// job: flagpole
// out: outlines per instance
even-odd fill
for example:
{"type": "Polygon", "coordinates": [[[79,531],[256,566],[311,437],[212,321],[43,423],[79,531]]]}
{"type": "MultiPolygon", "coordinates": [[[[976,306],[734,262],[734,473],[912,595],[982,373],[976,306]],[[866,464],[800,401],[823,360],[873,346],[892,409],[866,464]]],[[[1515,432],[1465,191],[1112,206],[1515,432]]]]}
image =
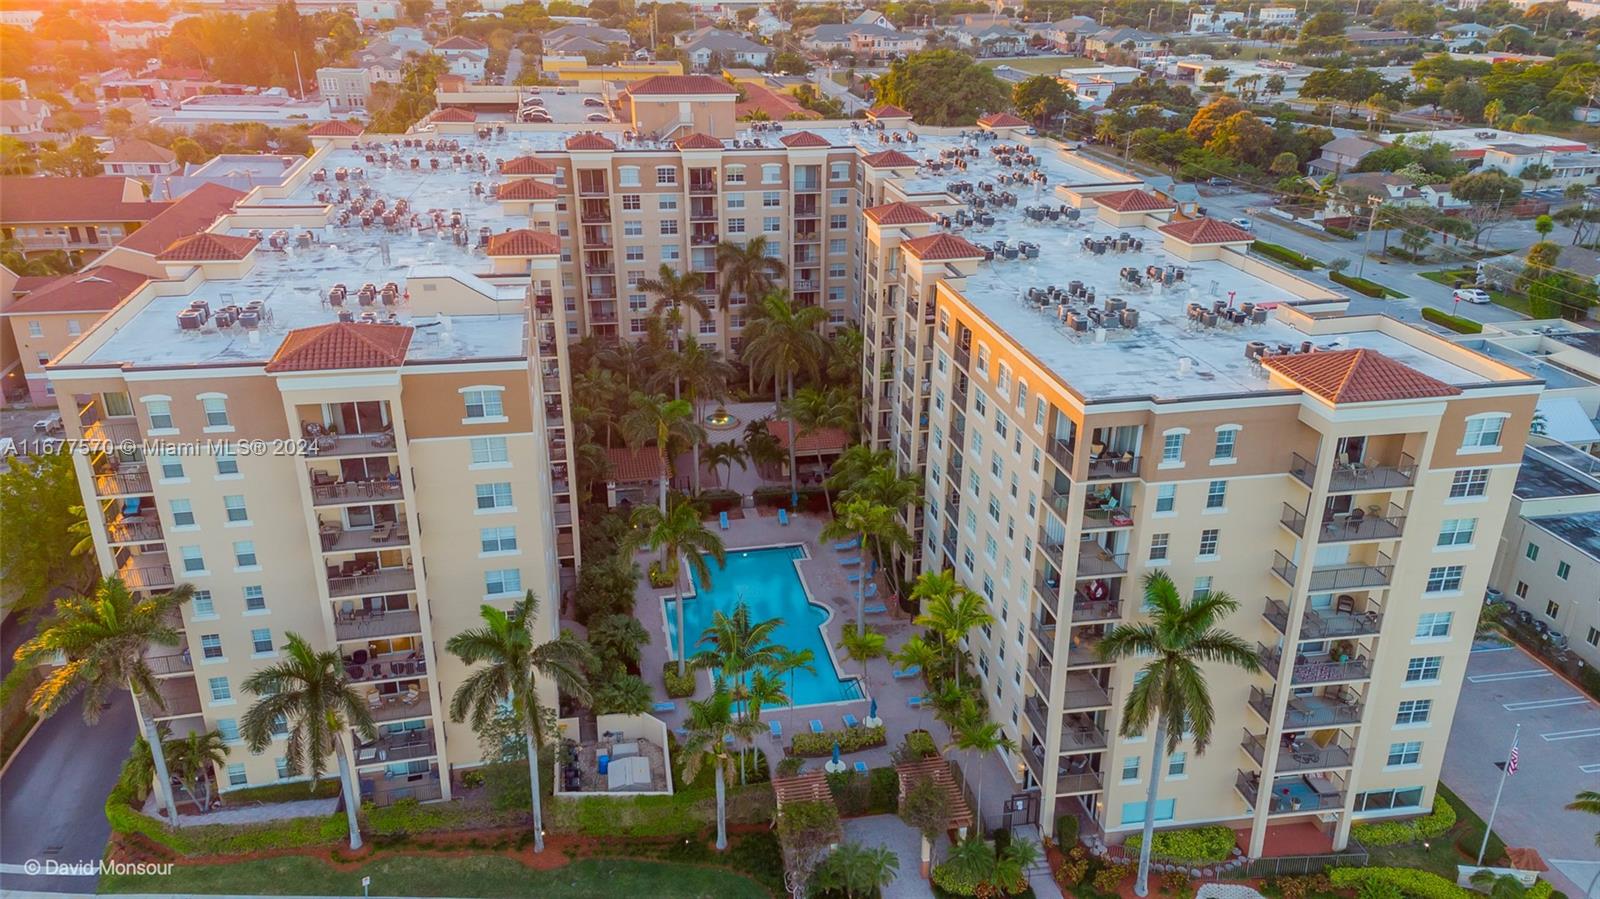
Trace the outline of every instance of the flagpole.
{"type": "Polygon", "coordinates": [[[1482,867],[1485,853],[1506,780],[1509,775],[1511,766],[1510,753],[1515,751],[1518,744],[1518,738],[1520,731],[1520,722],[1515,728],[1511,746],[1502,769],[1502,773],[1488,820],[1486,824],[1485,832],[1477,858],[1477,866],[1482,867]]]}

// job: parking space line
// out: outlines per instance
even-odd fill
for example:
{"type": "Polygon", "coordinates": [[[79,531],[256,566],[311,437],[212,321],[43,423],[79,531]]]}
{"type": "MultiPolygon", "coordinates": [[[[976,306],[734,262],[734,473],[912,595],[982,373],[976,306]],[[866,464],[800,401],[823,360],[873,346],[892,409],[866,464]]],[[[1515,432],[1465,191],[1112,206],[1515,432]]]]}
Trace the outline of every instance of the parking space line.
{"type": "Polygon", "coordinates": [[[1474,654],[1480,653],[1503,652],[1511,651],[1514,647],[1510,646],[1493,646],[1489,647],[1475,648],[1469,651],[1474,654]]]}
{"type": "Polygon", "coordinates": [[[1578,767],[1582,773],[1591,774],[1600,774],[1600,763],[1581,765],[1578,767]]]}
{"type": "Polygon", "coordinates": [[[1552,742],[1576,739],[1593,738],[1600,738],[1600,727],[1576,730],[1553,732],[1541,734],[1541,738],[1548,742],[1552,742]]]}
{"type": "Polygon", "coordinates": [[[1567,706],[1588,704],[1589,700],[1584,697],[1572,696],[1567,698],[1523,701],[1503,704],[1503,708],[1508,711],[1528,711],[1555,708],[1567,706]]]}
{"type": "Polygon", "coordinates": [[[1476,684],[1550,677],[1554,676],[1553,672],[1546,669],[1531,669],[1522,671],[1506,672],[1469,676],[1465,678],[1470,682],[1476,684]]]}

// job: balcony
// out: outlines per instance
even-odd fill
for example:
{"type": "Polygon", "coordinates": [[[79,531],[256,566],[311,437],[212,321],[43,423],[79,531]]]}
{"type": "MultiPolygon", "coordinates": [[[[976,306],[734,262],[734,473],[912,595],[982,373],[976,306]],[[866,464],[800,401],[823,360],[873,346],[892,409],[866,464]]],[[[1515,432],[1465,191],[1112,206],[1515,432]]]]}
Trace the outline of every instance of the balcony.
{"type": "Polygon", "coordinates": [[[1085,629],[1073,630],[1068,650],[1067,663],[1069,668],[1104,666],[1112,663],[1101,659],[1098,648],[1105,634],[1085,629]]]}
{"type": "Polygon", "coordinates": [[[380,734],[375,741],[362,743],[358,736],[353,738],[358,766],[366,766],[431,757],[437,754],[436,742],[431,729],[426,728],[391,734],[380,734]]]}
{"type": "Polygon", "coordinates": [[[365,650],[357,650],[343,658],[347,675],[352,682],[366,683],[413,679],[427,675],[426,660],[419,651],[399,651],[368,656],[365,650]]]}
{"type": "Polygon", "coordinates": [[[1061,592],[1059,575],[1047,567],[1045,571],[1038,573],[1034,579],[1034,586],[1045,608],[1053,610],[1058,608],[1061,592]]]}
{"type": "Polygon", "coordinates": [[[970,367],[970,346],[961,346],[959,345],[955,347],[953,355],[956,365],[964,372],[968,371],[970,367]]]}
{"type": "Polygon", "coordinates": [[[1307,520],[1306,515],[1286,502],[1283,502],[1280,514],[1280,524],[1296,535],[1304,537],[1307,520]]]}
{"type": "MultiPolygon", "coordinates": [[[[1336,462],[1329,480],[1328,493],[1392,490],[1408,488],[1414,483],[1417,467],[1415,459],[1407,453],[1401,453],[1393,464],[1378,462],[1336,462]]],[[[1316,465],[1298,453],[1291,453],[1290,474],[1309,488],[1314,486],[1316,465]]]]}
{"type": "Polygon", "coordinates": [[[1034,618],[1030,625],[1030,630],[1043,653],[1048,657],[1053,657],[1057,626],[1054,622],[1048,622],[1041,618],[1034,618]]]}
{"type": "Polygon", "coordinates": [[[420,612],[414,609],[388,611],[355,609],[353,602],[350,609],[341,609],[335,613],[335,625],[336,639],[340,641],[356,641],[421,633],[420,612]]]}
{"type": "Polygon", "coordinates": [[[387,775],[361,778],[359,782],[363,802],[369,802],[378,807],[387,806],[406,799],[424,802],[442,799],[443,794],[437,770],[431,769],[425,773],[387,775]]]}
{"type": "Polygon", "coordinates": [[[307,457],[393,456],[396,452],[394,435],[391,430],[350,434],[332,435],[326,434],[307,439],[306,452],[307,457]]]}
{"type": "MultiPolygon", "coordinates": [[[[1290,683],[1296,685],[1358,681],[1371,678],[1371,661],[1363,654],[1351,659],[1344,654],[1337,658],[1328,653],[1315,654],[1297,653],[1291,673],[1290,683]]],[[[1283,659],[1281,649],[1258,643],[1258,654],[1268,674],[1276,678],[1283,659]]]]}
{"type": "Polygon", "coordinates": [[[194,672],[194,667],[192,657],[187,648],[175,651],[170,647],[152,646],[145,656],[146,663],[157,677],[163,677],[194,672]]]}
{"type": "Polygon", "coordinates": [[[713,195],[718,192],[718,185],[715,181],[709,182],[705,182],[691,181],[688,186],[689,193],[696,196],[713,195]]]}
{"type": "Polygon", "coordinates": [[[414,685],[410,690],[384,694],[375,690],[367,694],[368,708],[375,722],[390,722],[400,720],[431,717],[431,701],[426,690],[421,689],[420,685],[414,685]]]}
{"type": "Polygon", "coordinates": [[[157,721],[168,720],[200,714],[202,707],[197,685],[194,677],[173,677],[156,681],[156,686],[160,704],[150,703],[146,706],[146,712],[157,721]]]}
{"type": "Polygon", "coordinates": [[[145,518],[142,514],[120,518],[107,524],[108,541],[112,544],[137,544],[162,542],[164,538],[160,521],[153,518],[145,518]]]}
{"type": "Polygon", "coordinates": [[[818,243],[821,239],[821,234],[819,230],[812,228],[798,230],[794,236],[794,242],[803,243],[818,243]]]}
{"type": "Polygon", "coordinates": [[[122,464],[111,466],[109,471],[96,473],[94,477],[96,494],[105,497],[153,493],[152,483],[148,469],[143,464],[122,464]]]}
{"type": "Polygon", "coordinates": [[[1086,531],[1111,530],[1130,528],[1134,525],[1134,506],[1119,506],[1084,507],[1081,529],[1086,531]]]}
{"type": "Polygon", "coordinates": [[[323,471],[313,471],[311,485],[313,504],[319,506],[395,501],[403,499],[403,488],[397,473],[392,473],[388,478],[353,481],[334,480],[334,476],[323,471]]]}
{"type": "Polygon", "coordinates": [[[1391,583],[1394,567],[1389,556],[1379,552],[1373,564],[1353,564],[1325,567],[1314,567],[1311,573],[1308,588],[1310,593],[1320,593],[1351,589],[1357,590],[1384,587],[1391,583]]]}
{"type": "Polygon", "coordinates": [[[154,553],[134,556],[120,566],[117,573],[130,589],[157,589],[175,586],[174,570],[167,563],[168,556],[164,553],[154,553]]]}
{"type": "MultiPolygon", "coordinates": [[[[1289,697],[1281,726],[1283,730],[1305,730],[1360,723],[1363,705],[1361,699],[1348,689],[1337,690],[1337,695],[1313,694],[1289,697]]],[[[1274,694],[1264,692],[1258,687],[1252,687],[1248,704],[1266,722],[1272,723],[1271,710],[1274,694]]]]}
{"type": "MultiPolygon", "coordinates": [[[[1059,438],[1050,440],[1046,448],[1047,455],[1060,466],[1063,472],[1070,478],[1074,473],[1073,469],[1075,458],[1073,445],[1069,441],[1059,438]]],[[[1066,513],[1063,509],[1063,518],[1066,513]]],[[[1061,495],[1065,496],[1064,491],[1061,495]]]]}
{"type": "Polygon", "coordinates": [[[718,243],[719,237],[717,233],[713,232],[698,232],[691,235],[689,243],[693,246],[714,246],[718,243]]]}
{"type": "Polygon", "coordinates": [[[1050,679],[1053,671],[1053,667],[1048,659],[1041,655],[1030,661],[1026,668],[1028,674],[1033,680],[1038,693],[1042,695],[1048,695],[1050,688],[1050,679]]]}
{"type": "Polygon", "coordinates": [[[1045,553],[1047,560],[1059,565],[1062,559],[1065,546],[1065,538],[1064,534],[1053,533],[1047,525],[1042,522],[1038,534],[1038,547],[1045,553]]]}
{"type": "Polygon", "coordinates": [[[384,521],[371,528],[359,528],[345,529],[336,522],[322,522],[319,526],[319,535],[323,552],[342,552],[401,547],[409,543],[409,534],[403,522],[390,522],[384,521]]]}
{"type": "Polygon", "coordinates": [[[1095,771],[1080,773],[1072,773],[1058,774],[1056,794],[1058,797],[1071,795],[1097,793],[1103,789],[1103,776],[1101,772],[1095,771]]]}
{"type": "MultiPolygon", "coordinates": [[[[1321,640],[1366,636],[1380,633],[1383,614],[1370,606],[1365,612],[1354,611],[1354,601],[1352,597],[1340,597],[1339,605],[1348,605],[1350,611],[1335,611],[1308,609],[1303,617],[1299,637],[1300,641],[1321,640]]],[[[1289,614],[1287,605],[1281,601],[1267,598],[1264,617],[1282,633],[1287,633],[1289,614]]]]}
{"type": "MultiPolygon", "coordinates": [[[[408,568],[380,569],[369,573],[343,575],[329,575],[328,584],[330,597],[367,596],[414,591],[416,587],[414,570],[408,568]]],[[[330,572],[337,569],[330,568],[330,572]]]]}
{"type": "Polygon", "coordinates": [[[1109,691],[1092,675],[1081,673],[1069,673],[1066,679],[1063,706],[1064,710],[1090,710],[1110,708],[1112,703],[1109,691]]]}
{"type": "Polygon", "coordinates": [[[1125,451],[1119,454],[1114,451],[1109,451],[1099,456],[1091,456],[1086,480],[1094,481],[1099,480],[1129,479],[1139,477],[1141,465],[1141,457],[1129,451],[1125,451]]]}
{"type": "MultiPolygon", "coordinates": [[[[1106,730],[1088,715],[1073,713],[1064,713],[1055,717],[1061,732],[1061,750],[1062,754],[1103,750],[1108,744],[1106,730]]],[[[1043,737],[1050,732],[1051,717],[1047,705],[1037,696],[1030,696],[1025,700],[1024,708],[1036,735],[1043,737]]]]}
{"type": "MultiPolygon", "coordinates": [[[[1303,736],[1285,735],[1277,755],[1274,772],[1284,774],[1348,767],[1353,763],[1354,738],[1342,731],[1325,746],[1303,736]]],[[[1266,741],[1265,735],[1255,735],[1245,731],[1241,746],[1256,762],[1258,766],[1264,764],[1266,741]]]]}
{"type": "Polygon", "coordinates": [[[1347,512],[1325,513],[1319,540],[1324,543],[1371,541],[1398,539],[1402,533],[1406,516],[1403,508],[1391,502],[1386,511],[1379,514],[1377,505],[1366,509],[1356,507],[1347,512]]]}
{"type": "MultiPolygon", "coordinates": [[[[1326,777],[1307,779],[1303,777],[1293,777],[1274,780],[1271,785],[1272,793],[1268,810],[1268,815],[1289,814],[1305,814],[1343,808],[1345,793],[1338,783],[1326,777]]],[[[1239,771],[1235,782],[1239,791],[1252,806],[1256,804],[1260,783],[1260,773],[1239,771]]]]}
{"type": "Polygon", "coordinates": [[[1081,542],[1079,548],[1076,566],[1078,579],[1127,574],[1128,553],[1114,553],[1098,542],[1081,542]]]}

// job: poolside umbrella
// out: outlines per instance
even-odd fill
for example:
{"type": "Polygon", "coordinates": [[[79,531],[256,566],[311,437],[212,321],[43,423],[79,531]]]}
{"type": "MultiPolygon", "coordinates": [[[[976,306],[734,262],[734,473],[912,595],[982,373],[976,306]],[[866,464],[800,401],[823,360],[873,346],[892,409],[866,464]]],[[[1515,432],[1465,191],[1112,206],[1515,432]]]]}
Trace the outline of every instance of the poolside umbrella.
{"type": "Polygon", "coordinates": [[[832,762],[835,767],[841,765],[841,748],[839,743],[837,740],[833,743],[832,752],[832,762]]]}
{"type": "Polygon", "coordinates": [[[877,703],[875,697],[871,701],[869,711],[869,718],[876,720],[878,718],[877,713],[877,703]]]}

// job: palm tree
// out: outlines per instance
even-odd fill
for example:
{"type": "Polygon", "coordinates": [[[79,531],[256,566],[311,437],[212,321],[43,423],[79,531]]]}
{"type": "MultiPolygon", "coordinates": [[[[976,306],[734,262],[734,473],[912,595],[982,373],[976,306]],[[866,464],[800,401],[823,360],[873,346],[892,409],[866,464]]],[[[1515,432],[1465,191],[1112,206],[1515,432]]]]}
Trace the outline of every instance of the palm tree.
{"type": "Polygon", "coordinates": [[[671,445],[674,438],[692,442],[703,439],[704,431],[693,418],[693,409],[689,402],[679,399],[669,399],[663,395],[648,396],[641,393],[634,393],[631,400],[632,408],[622,419],[621,426],[630,447],[637,450],[650,440],[655,440],[661,466],[659,506],[665,512],[667,501],[668,483],[672,470],[671,445]]]}
{"type": "Polygon", "coordinates": [[[166,706],[145,653],[153,646],[177,647],[182,639],[176,625],[180,607],[193,597],[193,585],[181,584],[166,593],[137,598],[119,577],[103,578],[92,596],[73,595],[57,599],[54,613],[35,636],[21,645],[14,654],[15,665],[8,687],[29,670],[61,660],[34,689],[27,701],[27,709],[42,720],[58,712],[76,696],[83,693],[81,713],[86,724],[96,725],[112,691],[127,686],[144,727],[144,737],[151,751],[157,794],[166,811],[168,823],[176,823],[177,815],[161,736],[152,714],[166,706]],[[144,710],[139,699],[146,696],[155,707],[144,710]]]}
{"type": "Polygon", "coordinates": [[[635,509],[632,518],[631,547],[645,546],[660,553],[661,570],[672,574],[677,618],[678,652],[678,672],[680,676],[686,672],[688,661],[686,645],[682,575],[680,559],[684,560],[703,588],[709,588],[711,581],[710,569],[704,557],[711,556],[720,568],[725,565],[726,553],[721,539],[702,522],[696,509],[685,497],[677,497],[669,510],[664,512],[650,506],[641,506],[635,509]]]}
{"type": "MultiPolygon", "coordinates": [[[[1564,807],[1568,810],[1583,812],[1593,815],[1600,816],[1600,791],[1586,790],[1576,794],[1573,802],[1564,807]]],[[[1595,843],[1600,846],[1600,831],[1595,834],[1595,843]]]]}
{"type": "MultiPolygon", "coordinates": [[[[854,395],[840,388],[817,389],[811,386],[799,389],[781,408],[782,413],[792,420],[797,430],[791,443],[797,442],[801,437],[833,428],[848,432],[855,425],[854,395]]],[[[824,495],[829,515],[833,513],[827,485],[824,480],[824,495]]],[[[819,443],[816,455],[819,468],[822,464],[823,449],[819,443]]]]}
{"type": "Polygon", "coordinates": [[[352,728],[365,740],[375,739],[376,731],[363,694],[351,685],[338,650],[317,651],[300,634],[286,632],[285,660],[257,670],[243,681],[244,689],[259,698],[240,719],[240,732],[252,754],[265,751],[286,722],[289,732],[284,753],[289,774],[307,773],[312,790],[325,772],[328,754],[335,756],[344,797],[351,850],[363,846],[358,821],[359,796],[346,747],[347,731],[352,728]]]}
{"type": "Polygon", "coordinates": [[[700,492],[700,448],[705,438],[702,422],[701,403],[707,399],[721,399],[727,396],[727,386],[734,373],[733,366],[725,361],[718,350],[705,347],[696,341],[690,341],[679,350],[666,358],[661,374],[672,379],[675,397],[684,392],[693,413],[691,419],[698,426],[692,442],[695,493],[700,492]]]}
{"type": "Polygon", "coordinates": [[[593,427],[603,427],[605,436],[604,445],[608,447],[612,445],[612,434],[631,395],[627,386],[609,369],[597,367],[574,376],[572,384],[574,422],[583,421],[593,427]]]}
{"type": "Polygon", "coordinates": [[[717,246],[715,254],[719,280],[719,308],[727,308],[731,295],[738,294],[752,301],[767,294],[786,273],[787,269],[781,259],[767,255],[768,240],[765,235],[759,235],[743,245],[724,241],[717,246]]]}
{"type": "MultiPolygon", "coordinates": [[[[730,615],[713,611],[713,621],[700,637],[699,644],[707,647],[696,654],[693,660],[695,667],[715,670],[720,681],[727,684],[735,704],[736,728],[741,739],[750,741],[755,735],[755,718],[758,714],[750,693],[754,674],[762,674],[760,669],[777,660],[781,650],[770,638],[783,621],[779,617],[752,623],[748,606],[740,601],[730,615]]],[[[777,695],[782,693],[781,686],[764,679],[762,686],[766,693],[764,700],[772,700],[774,687],[777,695]]],[[[741,750],[741,783],[743,776],[743,754],[741,750]]]]}
{"type": "Polygon", "coordinates": [[[166,749],[171,755],[173,768],[193,803],[202,813],[211,809],[213,770],[226,762],[229,750],[219,731],[207,732],[192,731],[184,739],[168,741],[166,749]]]}
{"type": "Polygon", "coordinates": [[[983,598],[957,581],[953,571],[948,570],[940,572],[924,572],[913,587],[912,596],[922,604],[923,612],[914,622],[937,633],[954,663],[954,682],[959,686],[962,664],[960,642],[974,628],[993,624],[995,618],[987,611],[983,598]]]}
{"type": "Polygon", "coordinates": [[[736,464],[743,470],[748,470],[748,452],[737,442],[730,441],[708,444],[703,457],[706,465],[713,469],[723,468],[721,486],[726,489],[731,478],[732,467],[736,464]]]}
{"type": "Polygon", "coordinates": [[[457,723],[470,718],[473,729],[481,734],[492,727],[506,708],[518,719],[526,742],[530,772],[535,853],[544,850],[539,762],[539,752],[548,741],[546,711],[539,701],[537,681],[540,676],[552,679],[560,692],[585,705],[591,698],[585,671],[594,666],[592,655],[586,645],[564,629],[558,639],[541,641],[544,629],[539,620],[539,602],[531,590],[507,612],[484,603],[479,609],[484,625],[451,636],[445,647],[469,666],[486,663],[469,674],[457,688],[451,699],[450,716],[457,723]]]}
{"type": "MultiPolygon", "coordinates": [[[[754,748],[755,739],[761,732],[761,713],[763,708],[780,706],[792,702],[779,677],[759,668],[752,672],[742,690],[743,707],[742,712],[743,726],[739,732],[740,738],[746,742],[748,748],[754,748]]],[[[744,783],[745,771],[742,750],[741,755],[741,783],[744,783]]]]}
{"type": "Polygon", "coordinates": [[[853,444],[845,449],[834,462],[824,483],[827,488],[843,494],[848,492],[871,472],[881,469],[892,469],[894,464],[892,454],[887,450],[873,450],[868,444],[853,444]]]}
{"type": "Polygon", "coordinates": [[[805,648],[795,649],[780,646],[778,656],[766,666],[771,675],[781,680],[787,675],[789,682],[789,689],[786,694],[789,711],[789,723],[792,727],[792,720],[797,674],[802,671],[811,674],[816,674],[815,655],[813,651],[805,648]]]}
{"type": "Polygon", "coordinates": [[[694,272],[678,273],[665,263],[661,263],[657,278],[640,280],[637,284],[638,289],[657,296],[651,312],[664,322],[672,337],[674,350],[679,350],[682,325],[682,311],[686,306],[703,318],[710,318],[711,310],[698,293],[704,286],[704,276],[694,272]]]}
{"type": "Polygon", "coordinates": [[[743,445],[748,459],[763,474],[784,460],[784,452],[777,440],[768,428],[770,418],[761,418],[751,422],[745,429],[743,445]]]}
{"type": "Polygon", "coordinates": [[[683,774],[685,781],[693,783],[704,765],[714,765],[717,805],[717,833],[716,848],[720,851],[727,849],[726,826],[726,778],[732,771],[732,758],[728,751],[728,737],[732,732],[732,698],[720,681],[708,699],[689,702],[688,733],[680,750],[683,754],[683,774]]]}
{"type": "Polygon", "coordinates": [[[878,895],[880,889],[895,881],[899,868],[899,858],[893,851],[883,846],[867,847],[857,843],[846,842],[834,849],[816,872],[816,886],[825,891],[841,893],[849,899],[878,895]]]}
{"type": "Polygon", "coordinates": [[[1103,639],[1097,649],[1102,660],[1148,659],[1124,700],[1120,735],[1127,738],[1140,737],[1153,719],[1155,727],[1136,890],[1138,896],[1147,895],[1155,810],[1162,765],[1162,752],[1173,753],[1186,733],[1193,740],[1196,755],[1203,754],[1210,742],[1215,716],[1209,688],[1199,664],[1209,662],[1231,665],[1252,673],[1260,670],[1259,658],[1247,643],[1217,626],[1217,622],[1238,609],[1238,602],[1222,591],[1213,591],[1185,603],[1166,572],[1155,572],[1144,577],[1144,607],[1151,611],[1149,623],[1117,625],[1103,639]]]}
{"type": "Polygon", "coordinates": [[[888,655],[885,634],[862,627],[856,629],[846,629],[842,631],[839,647],[847,658],[862,664],[862,680],[863,694],[862,698],[866,698],[864,688],[868,677],[866,667],[868,661],[888,655]]]}
{"type": "Polygon", "coordinates": [[[642,378],[645,373],[656,370],[656,358],[659,349],[650,342],[642,341],[623,340],[606,344],[596,354],[596,361],[601,365],[619,374],[623,379],[625,388],[630,391],[635,390],[635,378],[642,378]]]}
{"type": "Polygon", "coordinates": [[[925,671],[931,671],[943,658],[940,649],[929,643],[919,634],[908,639],[891,657],[892,661],[903,670],[915,668],[925,671]]]}
{"type": "MultiPolygon", "coordinates": [[[[852,499],[841,504],[834,517],[823,526],[819,536],[822,541],[832,541],[852,536],[860,540],[862,546],[872,545],[891,548],[901,548],[911,545],[911,539],[894,509],[865,499],[852,499]]],[[[856,585],[856,630],[864,628],[865,585],[868,579],[864,570],[856,585]]]]}
{"type": "Polygon", "coordinates": [[[830,338],[827,365],[828,375],[830,379],[846,386],[853,395],[859,393],[859,385],[861,373],[865,338],[860,328],[852,324],[834,331],[830,338]]]}
{"type": "MultiPolygon", "coordinates": [[[[1016,750],[1016,744],[1004,731],[999,723],[990,719],[985,709],[969,696],[962,701],[951,727],[951,740],[946,748],[970,753],[977,757],[999,750],[1010,752],[1016,750]]],[[[981,802],[983,786],[982,778],[977,778],[976,800],[979,807],[974,811],[982,821],[981,802]]]]}
{"type": "MultiPolygon", "coordinates": [[[[817,329],[826,318],[827,312],[820,306],[795,306],[783,290],[766,295],[762,301],[756,317],[745,327],[742,356],[757,378],[772,379],[775,405],[782,407],[786,386],[789,398],[794,396],[796,374],[803,373],[815,377],[827,347],[817,329]]],[[[791,422],[788,454],[792,496],[798,496],[798,478],[795,459],[795,428],[791,422]]]]}

